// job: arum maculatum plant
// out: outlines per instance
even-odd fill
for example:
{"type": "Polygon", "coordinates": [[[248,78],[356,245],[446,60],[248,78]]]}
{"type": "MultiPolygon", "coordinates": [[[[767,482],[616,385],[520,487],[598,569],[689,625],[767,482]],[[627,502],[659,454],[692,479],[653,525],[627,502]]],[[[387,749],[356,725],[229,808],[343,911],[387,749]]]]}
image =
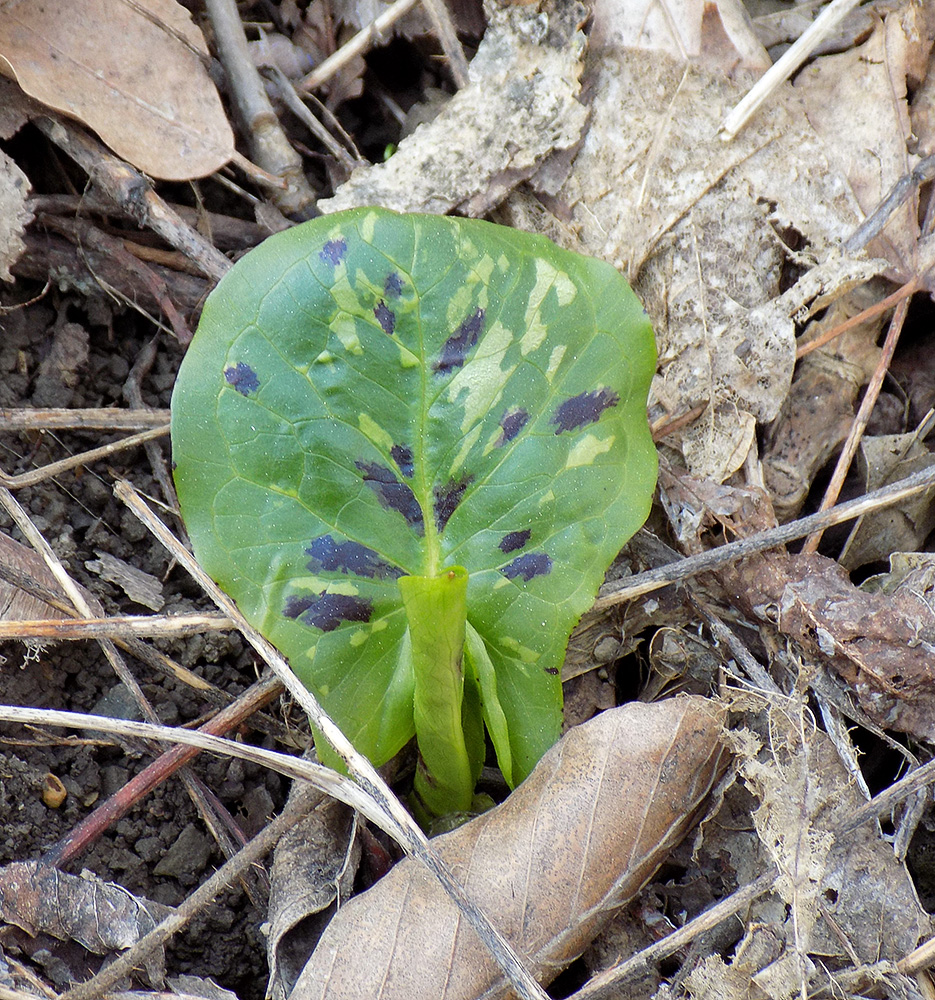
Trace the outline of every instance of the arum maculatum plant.
{"type": "Polygon", "coordinates": [[[256,627],[273,642],[358,749],[379,766],[416,735],[419,754],[414,793],[430,816],[468,810],[485,756],[485,726],[508,784],[518,784],[561,733],[561,668],[569,633],[592,601],[614,555],[647,517],[657,465],[644,409],[656,357],[650,323],[630,287],[610,264],[561,250],[544,238],[479,221],[362,209],[313,220],[272,237],[237,263],[211,294],[179,375],[172,402],[172,438],[178,496],[197,559],[256,627]]]}

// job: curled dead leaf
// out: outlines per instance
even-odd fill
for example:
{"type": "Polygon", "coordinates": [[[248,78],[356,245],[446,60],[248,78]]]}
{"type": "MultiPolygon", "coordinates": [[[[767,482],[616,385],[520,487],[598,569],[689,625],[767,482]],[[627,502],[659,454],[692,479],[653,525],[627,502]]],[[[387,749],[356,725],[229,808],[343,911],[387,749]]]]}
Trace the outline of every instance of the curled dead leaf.
{"type": "MultiPolygon", "coordinates": [[[[681,697],[654,704],[633,703],[605,712],[571,731],[545,755],[527,780],[501,805],[432,843],[442,858],[462,879],[467,891],[523,956],[536,977],[547,983],[582,951],[620,904],[634,895],[685,833],[721,770],[726,755],[720,741],[725,710],[720,705],[700,697],[681,697]]],[[[406,859],[373,888],[342,907],[327,928],[291,994],[291,1000],[358,1000],[492,998],[506,996],[507,987],[491,956],[439,884],[418,863],[406,859]]]]}
{"type": "Polygon", "coordinates": [[[207,48],[188,11],[174,0],[141,0],[131,5],[118,0],[52,1],[40,4],[18,2],[0,9],[0,70],[13,76],[28,95],[91,126],[116,153],[151,176],[167,180],[185,180],[211,174],[233,156],[233,135],[218,94],[202,60],[207,58],[207,48]]]}

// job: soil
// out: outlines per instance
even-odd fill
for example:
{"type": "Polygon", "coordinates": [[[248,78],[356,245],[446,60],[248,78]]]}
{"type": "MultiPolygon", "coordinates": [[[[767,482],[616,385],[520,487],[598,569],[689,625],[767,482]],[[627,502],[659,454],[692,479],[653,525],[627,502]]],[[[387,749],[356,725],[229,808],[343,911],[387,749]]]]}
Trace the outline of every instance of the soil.
{"type": "MultiPolygon", "coordinates": [[[[152,331],[148,323],[129,311],[111,314],[99,304],[51,291],[34,304],[5,314],[0,352],[0,404],[6,407],[45,406],[98,407],[121,405],[128,374],[152,331]],[[44,364],[52,354],[79,359],[74,367],[44,364]]],[[[111,494],[113,477],[128,477],[146,496],[162,496],[143,448],[137,448],[15,493],[74,579],[100,600],[107,614],[151,613],[85,566],[107,552],[160,580],[165,614],[190,612],[208,607],[188,577],[111,494]]],[[[0,764],[0,863],[39,858],[152,758],[132,747],[122,748],[89,733],[52,735],[9,725],[4,728],[0,764]],[[68,794],[57,809],[44,804],[41,792],[50,773],[60,780],[68,794]]],[[[141,897],[176,906],[223,861],[178,777],[171,778],[120,820],[69,867],[75,873],[85,868],[141,897]]],[[[5,643],[0,689],[2,703],[118,715],[128,699],[97,643],[79,641],[27,648],[23,643],[5,643]]],[[[211,977],[244,998],[262,996],[266,978],[264,944],[259,928],[265,917],[240,890],[226,895],[172,942],[168,958],[170,971],[211,977]]],[[[248,764],[200,756],[191,767],[251,835],[282,805],[286,789],[278,775],[248,764]]],[[[254,662],[237,633],[154,641],[157,648],[234,697],[256,678],[254,662]]],[[[13,475],[118,438],[98,432],[5,435],[3,469],[13,475]]],[[[167,725],[185,725],[212,707],[190,689],[128,658],[132,669],[160,719],[167,725]]],[[[160,334],[154,365],[141,384],[143,400],[148,407],[167,408],[181,349],[171,336],[160,334]]],[[[23,284],[3,294],[4,306],[42,292],[23,284]]],[[[23,934],[19,946],[67,952],[71,950],[51,939],[29,942],[23,934]]],[[[0,530],[22,541],[9,515],[0,514],[0,530]]]]}

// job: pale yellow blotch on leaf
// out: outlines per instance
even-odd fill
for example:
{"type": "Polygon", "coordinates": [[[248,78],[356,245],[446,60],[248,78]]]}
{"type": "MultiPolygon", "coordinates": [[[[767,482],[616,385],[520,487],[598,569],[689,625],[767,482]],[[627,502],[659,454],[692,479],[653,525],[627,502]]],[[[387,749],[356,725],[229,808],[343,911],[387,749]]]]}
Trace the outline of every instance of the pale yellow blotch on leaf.
{"type": "Polygon", "coordinates": [[[372,241],[374,236],[376,223],[378,217],[375,212],[369,213],[361,220],[359,230],[362,239],[368,243],[372,241]]]}
{"type": "Polygon", "coordinates": [[[551,353],[546,371],[546,377],[550,384],[563,359],[567,349],[567,345],[561,344],[554,347],[551,353]]]}
{"type": "Polygon", "coordinates": [[[473,448],[479,437],[482,429],[482,424],[478,423],[464,436],[461,447],[451,466],[450,473],[453,477],[458,472],[465,460],[469,452],[473,448]]]}
{"type": "Polygon", "coordinates": [[[316,591],[327,591],[328,593],[349,596],[355,596],[359,595],[359,589],[353,584],[349,582],[328,580],[315,576],[299,577],[292,581],[294,586],[316,591]]]}
{"type": "Polygon", "coordinates": [[[469,368],[462,368],[452,380],[448,389],[448,401],[465,407],[461,425],[461,433],[465,434],[473,426],[483,419],[500,398],[505,384],[515,370],[516,364],[502,370],[501,365],[514,335],[498,322],[494,323],[482,339],[469,368]]]}
{"type": "Polygon", "coordinates": [[[537,258],[535,262],[536,276],[535,284],[530,293],[525,316],[526,332],[520,340],[520,348],[524,358],[541,345],[547,336],[547,327],[540,318],[541,307],[549,291],[554,287],[559,305],[564,306],[570,303],[577,295],[577,288],[568,276],[541,258],[537,258]]]}
{"type": "Polygon", "coordinates": [[[466,278],[465,283],[459,287],[449,301],[446,313],[446,321],[450,334],[454,334],[463,322],[471,317],[478,308],[486,310],[488,303],[488,285],[480,282],[476,275],[470,273],[466,278]]]}
{"type": "Polygon", "coordinates": [[[360,413],[358,417],[358,424],[361,431],[369,441],[385,452],[390,452],[394,443],[390,434],[373,420],[371,416],[365,413],[360,413]]]}
{"type": "Polygon", "coordinates": [[[331,330],[338,338],[347,352],[356,355],[363,355],[363,350],[356,329],[356,324],[354,316],[342,312],[337,314],[329,325],[331,330]]]}
{"type": "Polygon", "coordinates": [[[475,266],[474,269],[484,283],[488,283],[493,272],[495,265],[493,260],[489,255],[485,255],[475,266]]]}
{"type": "Polygon", "coordinates": [[[417,367],[421,364],[420,359],[412,352],[401,343],[397,343],[400,355],[400,366],[405,369],[417,367]]]}
{"type": "Polygon", "coordinates": [[[535,663],[539,658],[541,654],[521,644],[515,639],[509,636],[505,636],[500,639],[503,646],[510,650],[524,663],[535,663]]]}
{"type": "Polygon", "coordinates": [[[604,439],[599,438],[594,434],[589,433],[580,438],[569,451],[564,468],[569,468],[590,465],[598,455],[608,452],[615,441],[614,435],[604,439]]]}

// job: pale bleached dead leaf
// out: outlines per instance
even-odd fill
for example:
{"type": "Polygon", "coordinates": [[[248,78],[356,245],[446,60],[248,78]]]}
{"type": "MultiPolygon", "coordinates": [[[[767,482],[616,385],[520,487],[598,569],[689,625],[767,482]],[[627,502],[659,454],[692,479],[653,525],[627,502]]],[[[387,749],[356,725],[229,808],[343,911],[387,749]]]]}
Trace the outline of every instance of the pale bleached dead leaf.
{"type": "MultiPolygon", "coordinates": [[[[524,956],[535,975],[548,982],[581,951],[621,903],[634,894],[683,835],[721,769],[724,758],[720,742],[724,715],[720,706],[700,697],[682,697],[655,704],[632,703],[606,712],[572,730],[544,756],[530,777],[501,805],[431,844],[460,877],[470,897],[489,914],[497,927],[524,956]]],[[[508,991],[497,966],[440,885],[416,862],[402,861],[377,885],[342,908],[333,919],[293,991],[291,999],[446,1000],[505,997],[508,991]]]]}
{"type": "MultiPolygon", "coordinates": [[[[849,235],[860,219],[859,207],[842,178],[834,174],[800,108],[773,104],[731,143],[721,141],[719,123],[752,82],[752,77],[717,75],[659,54],[607,49],[597,66],[590,128],[559,199],[571,204],[580,238],[574,248],[608,259],[629,273],[653,321],[659,346],[660,366],[650,403],[653,420],[679,414],[701,403],[709,406],[703,418],[682,436],[682,449],[692,472],[721,480],[741,465],[753,440],[754,424],[773,420],[787,393],[794,365],[794,310],[779,309],[781,268],[788,254],[777,234],[777,225],[794,226],[822,253],[849,235]]],[[[824,294],[850,279],[851,263],[841,259],[836,278],[826,274],[824,294]]]]}
{"type": "Polygon", "coordinates": [[[30,189],[30,184],[28,178],[13,160],[0,149],[0,279],[7,281],[14,280],[10,268],[19,258],[25,249],[23,234],[27,226],[33,220],[33,213],[27,206],[27,199],[30,189]]]}
{"type": "Polygon", "coordinates": [[[168,180],[183,180],[208,175],[224,165],[234,153],[233,135],[215,86],[202,62],[208,50],[188,11],[174,0],[139,0],[135,5],[118,0],[51,0],[45,3],[19,2],[0,11],[0,60],[28,94],[47,105],[88,124],[116,153],[151,176],[168,180]]]}
{"type": "MultiPolygon", "coordinates": [[[[863,44],[841,53],[823,56],[804,68],[795,81],[795,92],[802,98],[809,121],[820,136],[829,161],[840,176],[845,177],[864,214],[870,214],[898,180],[912,169],[917,159],[908,152],[907,141],[912,135],[907,98],[907,75],[920,58],[926,61],[933,38],[924,30],[922,14],[910,3],[877,22],[871,36],[863,44]]],[[[915,272],[917,242],[919,237],[917,192],[895,210],[881,236],[870,243],[869,252],[885,258],[904,276],[915,272]]]]}
{"type": "Polygon", "coordinates": [[[664,53],[674,58],[730,73],[740,68],[760,72],[769,68],[771,62],[742,4],[736,0],[602,0],[595,7],[595,17],[590,39],[595,50],[630,48],[664,53]]]}
{"type": "Polygon", "coordinates": [[[470,67],[470,80],[432,122],[419,126],[386,163],[360,168],[320,208],[326,213],[372,203],[400,211],[417,211],[443,214],[453,209],[470,216],[482,216],[514,187],[534,173],[548,154],[575,146],[587,120],[587,109],[578,101],[585,38],[580,29],[587,12],[575,2],[529,6],[511,5],[490,10],[491,22],[470,67]]]}
{"type": "Polygon", "coordinates": [[[930,932],[930,919],[920,906],[911,877],[872,822],[844,835],[837,833],[864,801],[828,735],[814,727],[809,711],[792,699],[754,709],[745,695],[747,728],[731,732],[730,741],[742,780],[729,789],[719,810],[705,822],[697,859],[702,868],[713,865],[729,886],[747,884],[774,865],[780,872],[775,891],[754,901],[745,915],[744,933],[727,961],[713,955],[690,973],[678,995],[707,1000],[757,997],[784,1000],[801,995],[803,981],[809,995],[843,964],[899,960],[930,932]]]}

